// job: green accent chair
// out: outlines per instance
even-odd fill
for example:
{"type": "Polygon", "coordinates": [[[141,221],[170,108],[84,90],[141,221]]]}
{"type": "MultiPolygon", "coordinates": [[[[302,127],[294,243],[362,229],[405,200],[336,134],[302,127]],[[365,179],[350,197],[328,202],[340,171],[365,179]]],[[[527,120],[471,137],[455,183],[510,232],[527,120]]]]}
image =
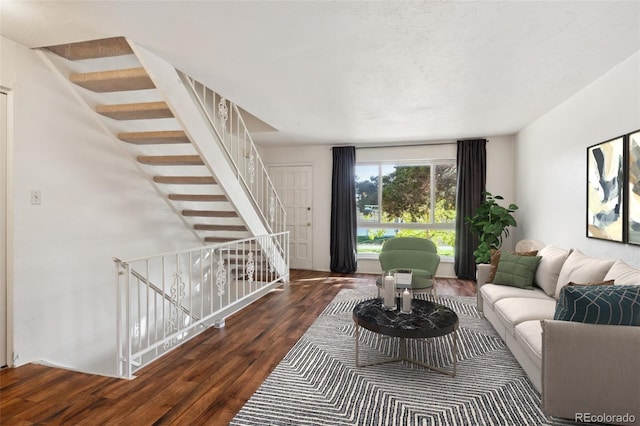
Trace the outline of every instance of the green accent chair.
{"type": "MultiPolygon", "coordinates": [[[[424,238],[408,237],[398,237],[387,240],[383,245],[379,257],[380,264],[383,271],[394,273],[399,269],[408,269],[412,270],[412,283],[411,287],[414,292],[431,292],[431,294],[436,295],[433,279],[437,270],[440,260],[435,244],[430,240],[424,238]]],[[[382,277],[376,281],[380,288],[382,281],[382,277]]]]}

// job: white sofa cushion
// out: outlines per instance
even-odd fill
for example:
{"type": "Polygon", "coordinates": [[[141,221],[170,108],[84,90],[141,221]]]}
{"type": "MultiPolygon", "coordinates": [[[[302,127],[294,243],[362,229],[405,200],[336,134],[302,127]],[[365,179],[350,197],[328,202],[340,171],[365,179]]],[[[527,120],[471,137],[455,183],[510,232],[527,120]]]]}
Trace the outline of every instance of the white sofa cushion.
{"type": "Polygon", "coordinates": [[[541,257],[540,261],[537,268],[534,281],[539,287],[543,289],[546,294],[553,297],[555,293],[560,272],[563,265],[570,254],[570,250],[557,247],[553,245],[547,245],[540,250],[537,255],[541,257]]]}
{"type": "Polygon", "coordinates": [[[616,260],[607,260],[595,258],[586,255],[575,248],[564,263],[559,275],[555,293],[556,300],[559,296],[561,289],[570,282],[578,284],[582,283],[599,282],[603,281],[607,273],[616,260]]]}
{"type": "Polygon", "coordinates": [[[616,260],[604,278],[605,281],[610,280],[614,280],[615,285],[640,285],[640,269],[632,267],[621,260],[616,260]]]}
{"type": "Polygon", "coordinates": [[[516,287],[493,284],[485,284],[480,289],[481,294],[485,303],[487,303],[492,309],[497,301],[502,299],[515,297],[520,298],[550,299],[541,289],[525,289],[516,287]]]}
{"type": "Polygon", "coordinates": [[[542,369],[542,328],[541,321],[537,320],[533,320],[531,321],[526,321],[519,324],[515,327],[515,336],[516,340],[522,348],[536,365],[538,369],[542,369]]]}
{"type": "Polygon", "coordinates": [[[507,328],[507,333],[515,334],[515,327],[522,322],[534,320],[553,319],[556,307],[556,301],[551,298],[542,299],[526,298],[508,298],[499,300],[495,304],[495,311],[497,315],[507,328]]]}

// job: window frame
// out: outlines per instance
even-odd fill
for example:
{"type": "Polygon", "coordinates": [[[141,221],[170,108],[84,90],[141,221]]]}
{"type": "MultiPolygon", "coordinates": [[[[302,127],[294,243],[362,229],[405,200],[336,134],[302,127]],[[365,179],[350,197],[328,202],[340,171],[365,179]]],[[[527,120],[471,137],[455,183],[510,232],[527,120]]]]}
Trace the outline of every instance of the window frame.
{"type": "MultiPolygon", "coordinates": [[[[356,171],[358,166],[377,166],[378,172],[378,213],[376,221],[362,221],[358,218],[356,226],[360,229],[391,229],[428,230],[436,230],[455,231],[455,219],[451,222],[435,222],[436,195],[437,191],[436,172],[436,166],[441,165],[452,165],[457,167],[457,163],[455,158],[441,158],[437,159],[403,160],[395,160],[377,161],[373,160],[356,162],[356,171]],[[430,192],[430,209],[429,213],[430,223],[408,223],[382,222],[382,215],[384,211],[382,204],[383,180],[383,167],[386,165],[401,166],[430,166],[429,177],[432,190],[430,192]]],[[[357,252],[357,257],[361,259],[368,259],[377,258],[379,254],[373,253],[361,253],[357,252]]],[[[443,260],[452,260],[454,257],[447,256],[443,256],[443,260]]]]}

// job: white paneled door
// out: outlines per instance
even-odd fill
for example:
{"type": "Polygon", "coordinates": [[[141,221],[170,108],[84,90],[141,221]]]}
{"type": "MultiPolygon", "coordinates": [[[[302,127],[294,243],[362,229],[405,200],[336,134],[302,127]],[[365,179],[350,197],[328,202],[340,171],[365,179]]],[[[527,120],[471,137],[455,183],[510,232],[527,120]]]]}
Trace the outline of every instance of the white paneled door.
{"type": "Polygon", "coordinates": [[[7,191],[7,94],[0,92],[0,367],[7,365],[7,311],[6,250],[6,239],[7,235],[6,231],[7,191]]]}
{"type": "Polygon", "coordinates": [[[287,214],[287,229],[290,233],[290,264],[293,269],[313,269],[312,246],[313,225],[312,220],[312,166],[270,166],[269,173],[287,214]]]}

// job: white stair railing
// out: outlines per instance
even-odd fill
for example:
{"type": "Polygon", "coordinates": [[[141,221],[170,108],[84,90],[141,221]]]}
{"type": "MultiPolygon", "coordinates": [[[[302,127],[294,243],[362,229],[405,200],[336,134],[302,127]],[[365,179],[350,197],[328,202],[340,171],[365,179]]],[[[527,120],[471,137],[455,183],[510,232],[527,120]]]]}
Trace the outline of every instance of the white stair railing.
{"type": "Polygon", "coordinates": [[[114,259],[116,271],[117,291],[117,370],[120,377],[130,378],[138,370],[211,326],[221,327],[228,316],[238,311],[279,285],[289,281],[289,232],[282,232],[252,238],[160,255],[126,260],[114,259]]]}
{"type": "Polygon", "coordinates": [[[263,223],[270,232],[282,232],[286,230],[286,218],[285,209],[277,193],[237,106],[208,87],[183,73],[179,72],[185,86],[190,88],[218,138],[222,143],[229,159],[235,169],[238,178],[260,213],[263,223]]]}

